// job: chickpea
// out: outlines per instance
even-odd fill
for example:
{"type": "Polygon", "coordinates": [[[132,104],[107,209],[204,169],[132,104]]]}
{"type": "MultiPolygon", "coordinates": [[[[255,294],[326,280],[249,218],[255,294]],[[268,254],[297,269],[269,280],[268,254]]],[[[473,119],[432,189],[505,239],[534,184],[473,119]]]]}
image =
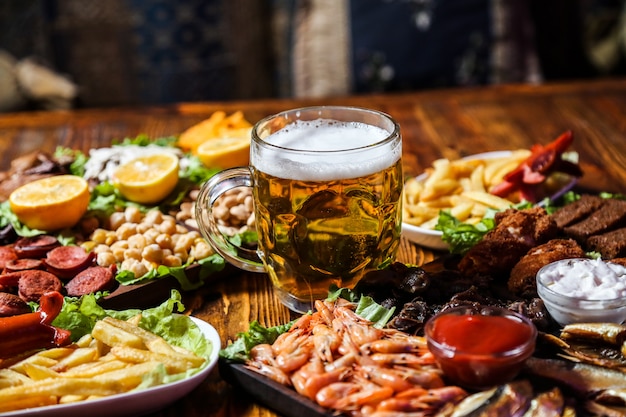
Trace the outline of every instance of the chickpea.
{"type": "Polygon", "coordinates": [[[141,250],[137,248],[129,248],[124,251],[124,258],[127,259],[141,260],[142,259],[141,254],[141,250]]]}
{"type": "Polygon", "coordinates": [[[96,255],[102,253],[110,252],[110,248],[109,245],[103,244],[99,244],[93,248],[93,251],[96,255]]]}
{"type": "Polygon", "coordinates": [[[96,243],[97,244],[104,244],[105,240],[106,240],[107,234],[108,231],[104,229],[96,229],[91,235],[90,239],[96,243]]]}
{"type": "Polygon", "coordinates": [[[151,211],[147,212],[143,220],[143,222],[148,223],[146,224],[154,225],[161,224],[164,218],[162,213],[158,210],[149,210],[151,211]]]}
{"type": "Polygon", "coordinates": [[[227,219],[230,212],[229,211],[228,207],[220,205],[215,205],[213,208],[212,213],[215,219],[222,220],[227,219]]]}
{"type": "Polygon", "coordinates": [[[104,244],[109,246],[118,240],[118,239],[115,232],[111,231],[108,231],[105,239],[104,244]]]}
{"type": "Polygon", "coordinates": [[[208,257],[213,254],[212,247],[205,242],[197,242],[191,249],[189,253],[194,259],[203,259],[208,257]]]}
{"type": "Polygon", "coordinates": [[[147,245],[146,240],[144,236],[140,234],[135,234],[127,238],[129,248],[136,248],[140,250],[141,250],[147,245]]]}
{"type": "Polygon", "coordinates": [[[135,223],[123,223],[115,232],[115,234],[119,240],[126,240],[132,235],[136,234],[137,232],[137,224],[135,223]]]}
{"type": "Polygon", "coordinates": [[[135,259],[128,259],[121,263],[121,268],[134,273],[135,277],[140,277],[144,275],[148,272],[148,269],[142,262],[135,259]]]}
{"type": "Polygon", "coordinates": [[[113,253],[111,252],[102,252],[97,255],[96,260],[97,264],[100,266],[107,267],[117,263],[117,259],[113,253]]]}
{"type": "Polygon", "coordinates": [[[188,252],[192,245],[193,245],[193,241],[194,237],[187,234],[180,236],[175,243],[174,250],[175,253],[184,252],[188,252]]]}
{"type": "Polygon", "coordinates": [[[139,278],[146,274],[149,270],[149,269],[146,265],[139,261],[136,261],[131,267],[129,270],[134,273],[135,277],[139,278]]]}
{"type": "Polygon", "coordinates": [[[118,249],[124,250],[129,248],[129,243],[125,240],[119,240],[110,245],[110,249],[111,251],[120,250],[118,249]]]}
{"type": "Polygon", "coordinates": [[[151,228],[149,229],[143,233],[144,238],[146,239],[146,243],[148,244],[157,243],[156,241],[157,237],[161,235],[158,230],[155,229],[155,228],[151,228]]]}
{"type": "Polygon", "coordinates": [[[156,237],[155,242],[156,243],[163,249],[172,249],[173,247],[172,237],[171,236],[167,234],[161,233],[156,237]]]}
{"type": "Polygon", "coordinates": [[[177,225],[175,220],[173,217],[169,217],[163,219],[162,223],[158,225],[157,229],[162,233],[173,235],[176,231],[176,227],[177,225]]]}
{"type": "Polygon", "coordinates": [[[182,266],[182,259],[174,255],[168,255],[163,258],[163,265],[167,266],[168,267],[177,267],[182,266]]]}
{"type": "Polygon", "coordinates": [[[145,233],[149,230],[152,229],[153,226],[147,223],[143,222],[142,222],[138,224],[136,228],[136,233],[140,234],[144,234],[145,233]]]}
{"type": "Polygon", "coordinates": [[[117,262],[121,262],[125,260],[125,252],[127,249],[128,248],[119,247],[114,249],[113,248],[112,252],[117,262]]]}
{"type": "Polygon", "coordinates": [[[161,248],[158,244],[151,244],[146,246],[143,250],[141,254],[142,258],[151,262],[157,263],[161,263],[163,256],[163,252],[161,248]]]}
{"type": "Polygon", "coordinates": [[[143,216],[141,212],[137,207],[130,206],[125,209],[124,214],[126,222],[133,223],[139,223],[141,220],[143,216]]]}
{"type": "Polygon", "coordinates": [[[119,228],[126,221],[124,212],[113,212],[109,217],[109,227],[113,230],[115,230],[119,228]]]}

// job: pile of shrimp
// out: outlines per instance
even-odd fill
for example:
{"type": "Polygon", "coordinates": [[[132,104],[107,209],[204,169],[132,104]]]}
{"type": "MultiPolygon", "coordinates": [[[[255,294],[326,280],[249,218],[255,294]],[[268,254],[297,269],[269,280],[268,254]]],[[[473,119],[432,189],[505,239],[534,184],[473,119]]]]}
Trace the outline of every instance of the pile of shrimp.
{"type": "Polygon", "coordinates": [[[324,407],[350,416],[397,417],[423,417],[432,416],[455,405],[469,394],[458,386],[446,386],[442,378],[442,374],[428,348],[424,337],[413,336],[394,329],[380,329],[373,326],[371,322],[360,317],[354,311],[356,305],[343,300],[333,302],[319,300],[315,305],[316,311],[311,314],[304,315],[296,321],[289,331],[280,335],[273,344],[261,344],[252,348],[246,367],[293,389],[324,407]]]}

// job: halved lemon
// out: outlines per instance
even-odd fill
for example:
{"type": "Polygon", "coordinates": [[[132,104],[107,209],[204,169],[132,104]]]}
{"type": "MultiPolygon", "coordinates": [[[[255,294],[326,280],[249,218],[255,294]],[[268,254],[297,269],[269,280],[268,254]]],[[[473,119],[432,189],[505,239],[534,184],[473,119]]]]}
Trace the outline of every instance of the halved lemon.
{"type": "Polygon", "coordinates": [[[178,183],[179,160],[177,156],[171,153],[165,152],[141,156],[119,166],[113,173],[113,182],[123,196],[127,199],[131,201],[143,204],[154,204],[160,202],[171,193],[178,183]]]}
{"type": "Polygon", "coordinates": [[[197,149],[197,155],[206,167],[215,167],[225,169],[240,166],[245,166],[249,164],[250,144],[250,137],[222,137],[208,140],[202,143],[197,149]]]}
{"type": "Polygon", "coordinates": [[[73,175],[58,175],[30,182],[18,188],[11,193],[9,199],[10,208],[20,221],[30,228],[46,231],[52,231],[74,226],[87,211],[90,195],[88,184],[83,178],[73,175]]]}

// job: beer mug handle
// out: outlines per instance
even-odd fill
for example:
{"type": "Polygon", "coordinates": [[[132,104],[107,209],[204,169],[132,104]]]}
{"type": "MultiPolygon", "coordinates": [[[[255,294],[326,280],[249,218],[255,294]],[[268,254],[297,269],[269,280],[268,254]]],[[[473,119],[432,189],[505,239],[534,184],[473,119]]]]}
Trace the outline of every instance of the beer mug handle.
{"type": "Polygon", "coordinates": [[[199,229],[203,236],[217,252],[230,263],[241,269],[253,272],[265,272],[265,268],[257,252],[253,250],[237,246],[230,242],[223,233],[219,230],[218,225],[213,215],[213,205],[220,196],[229,190],[238,187],[253,187],[251,170],[247,167],[228,169],[217,173],[212,177],[201,187],[195,206],[195,214],[199,229]]]}

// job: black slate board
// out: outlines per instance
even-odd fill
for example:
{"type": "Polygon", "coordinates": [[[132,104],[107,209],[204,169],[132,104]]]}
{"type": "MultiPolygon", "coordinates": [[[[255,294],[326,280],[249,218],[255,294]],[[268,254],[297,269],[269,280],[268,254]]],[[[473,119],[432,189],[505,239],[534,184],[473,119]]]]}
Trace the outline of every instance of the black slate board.
{"type": "Polygon", "coordinates": [[[245,391],[261,404],[274,411],[286,417],[336,417],[339,415],[320,406],[314,402],[296,392],[293,388],[285,386],[253,371],[246,369],[243,364],[233,363],[220,358],[218,365],[221,377],[232,385],[236,386],[245,391]]]}

